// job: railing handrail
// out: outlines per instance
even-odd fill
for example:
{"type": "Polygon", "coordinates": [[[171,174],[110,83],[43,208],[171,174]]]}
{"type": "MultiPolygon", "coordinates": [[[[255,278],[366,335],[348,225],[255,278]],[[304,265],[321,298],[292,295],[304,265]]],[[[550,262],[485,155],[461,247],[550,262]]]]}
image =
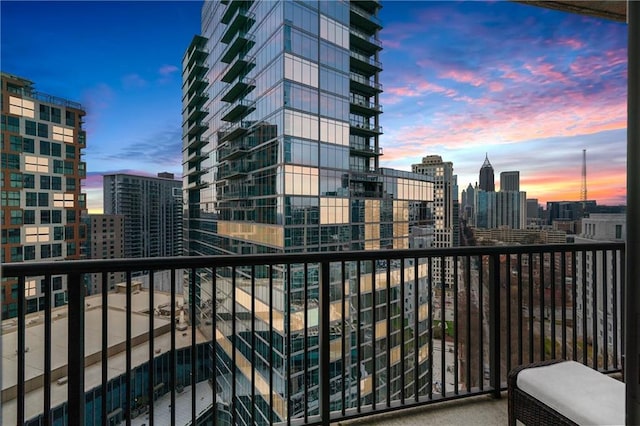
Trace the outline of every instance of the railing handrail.
{"type": "Polygon", "coordinates": [[[114,272],[143,270],[200,268],[213,267],[240,266],[255,264],[273,265],[288,263],[314,263],[409,258],[417,257],[502,255],[551,252],[580,252],[598,250],[613,250],[624,249],[626,243],[618,242],[602,242],[600,243],[548,244],[509,246],[480,246],[413,249],[394,249],[306,253],[280,253],[253,255],[231,255],[159,257],[147,258],[128,258],[81,260],[36,262],[2,263],[3,277],[33,276],[45,274],[94,273],[109,270],[114,272]]]}

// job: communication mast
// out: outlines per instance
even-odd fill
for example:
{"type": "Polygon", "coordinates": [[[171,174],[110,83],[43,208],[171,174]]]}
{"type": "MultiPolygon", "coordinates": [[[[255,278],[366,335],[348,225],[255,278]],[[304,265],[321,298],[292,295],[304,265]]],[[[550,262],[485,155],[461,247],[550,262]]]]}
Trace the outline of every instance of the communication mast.
{"type": "Polygon", "coordinates": [[[581,187],[580,200],[582,204],[583,213],[584,215],[586,211],[587,191],[587,180],[586,153],[586,149],[583,149],[582,170],[582,182],[581,187]]]}

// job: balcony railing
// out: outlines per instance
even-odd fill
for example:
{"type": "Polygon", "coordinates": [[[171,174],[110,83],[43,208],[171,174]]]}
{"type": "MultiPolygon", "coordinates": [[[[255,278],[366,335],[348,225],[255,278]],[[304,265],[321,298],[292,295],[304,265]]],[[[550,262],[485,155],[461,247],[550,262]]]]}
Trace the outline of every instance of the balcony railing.
{"type": "MultiPolygon", "coordinates": [[[[130,423],[132,418],[141,414],[162,424],[198,424],[215,419],[228,422],[322,424],[394,410],[485,394],[497,396],[505,389],[507,372],[519,364],[554,358],[572,359],[604,372],[620,371],[623,343],[621,314],[624,303],[625,245],[613,243],[500,247],[472,247],[448,249],[341,251],[345,246],[337,235],[329,252],[320,253],[106,260],[2,264],[4,281],[17,286],[17,318],[3,321],[5,353],[12,354],[3,358],[3,421],[7,424],[48,424],[85,419],[87,425],[107,421],[130,423]],[[104,282],[112,272],[125,272],[127,279],[114,294],[104,285],[97,295],[85,295],[83,274],[101,273],[104,282]],[[52,277],[66,277],[68,306],[52,309],[52,277]],[[163,287],[152,273],[145,290],[131,278],[137,271],[170,272],[165,291],[147,289],[163,287]],[[26,314],[36,277],[42,284],[44,312],[26,314]],[[184,297],[180,294],[181,269],[184,273],[184,297]],[[190,412],[189,420],[181,420],[176,413],[190,412]]],[[[393,244],[379,240],[371,245],[393,244]]]]}

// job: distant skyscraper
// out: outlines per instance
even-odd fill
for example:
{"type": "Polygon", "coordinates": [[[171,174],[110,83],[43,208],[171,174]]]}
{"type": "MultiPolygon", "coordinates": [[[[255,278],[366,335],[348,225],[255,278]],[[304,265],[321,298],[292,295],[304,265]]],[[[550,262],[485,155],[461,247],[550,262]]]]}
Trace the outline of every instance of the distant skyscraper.
{"type": "Polygon", "coordinates": [[[506,191],[491,192],[481,191],[476,192],[475,221],[475,227],[480,228],[489,228],[507,227],[513,229],[525,229],[527,224],[526,217],[526,192],[506,191]]]}
{"type": "MultiPolygon", "coordinates": [[[[457,186],[453,172],[453,162],[443,162],[441,155],[430,155],[423,158],[421,163],[412,165],[412,172],[429,176],[433,179],[434,187],[434,194],[432,210],[433,214],[433,247],[452,247],[454,240],[459,241],[454,235],[459,231],[458,223],[457,211],[457,186]],[[454,198],[456,207],[454,212],[454,198]]],[[[453,283],[453,267],[451,259],[447,259],[445,270],[445,284],[450,287],[453,283]]],[[[440,279],[440,259],[434,259],[434,279],[437,283],[440,279]]]]}
{"type": "Polygon", "coordinates": [[[476,193],[476,189],[469,183],[467,189],[462,191],[461,210],[461,217],[467,221],[467,225],[474,226],[475,215],[476,193]]]}
{"type": "Polygon", "coordinates": [[[516,192],[520,191],[519,179],[520,177],[519,171],[508,171],[500,173],[500,191],[516,191],[516,192]]]}
{"type": "MultiPolygon", "coordinates": [[[[81,159],[86,143],[86,134],[82,127],[85,110],[78,103],[35,91],[31,81],[2,72],[1,77],[2,116],[2,170],[3,174],[2,197],[2,262],[81,259],[86,230],[80,216],[86,209],[85,195],[81,191],[82,181],[86,176],[86,165],[81,159]]],[[[26,313],[44,309],[45,303],[42,290],[45,284],[44,277],[30,277],[25,281],[26,313]]],[[[2,318],[17,316],[16,281],[2,282],[2,318]]],[[[52,275],[51,280],[53,295],[51,299],[53,307],[65,304],[66,278],[58,275],[52,275]]]]}
{"type": "MultiPolygon", "coordinates": [[[[86,225],[88,230],[87,247],[86,257],[90,259],[103,259],[124,258],[124,216],[120,215],[92,214],[83,216],[83,221],[86,225]]],[[[94,294],[100,292],[102,288],[102,274],[85,274],[88,279],[87,284],[89,293],[94,294]]],[[[116,284],[121,283],[125,281],[125,272],[112,272],[107,275],[107,285],[110,290],[114,288],[116,284]]]]}
{"type": "Polygon", "coordinates": [[[443,162],[441,155],[430,155],[423,158],[421,163],[412,165],[412,172],[429,176],[433,179],[434,187],[433,209],[434,237],[434,247],[451,247],[453,239],[453,229],[454,219],[453,214],[454,188],[453,162],[443,162]]]}
{"type": "Polygon", "coordinates": [[[104,210],[105,214],[124,216],[124,244],[125,250],[124,257],[129,258],[175,256],[183,256],[182,245],[182,182],[174,179],[173,174],[162,173],[155,177],[142,176],[129,174],[113,174],[103,176],[103,182],[104,210]]]}
{"type": "Polygon", "coordinates": [[[486,155],[485,160],[480,170],[479,175],[479,189],[486,192],[491,192],[495,191],[494,174],[494,170],[490,162],[489,163],[488,155],[486,155]]]}
{"type": "Polygon", "coordinates": [[[539,204],[538,199],[526,199],[527,211],[527,227],[538,227],[542,225],[542,218],[540,212],[541,208],[539,204]]]}

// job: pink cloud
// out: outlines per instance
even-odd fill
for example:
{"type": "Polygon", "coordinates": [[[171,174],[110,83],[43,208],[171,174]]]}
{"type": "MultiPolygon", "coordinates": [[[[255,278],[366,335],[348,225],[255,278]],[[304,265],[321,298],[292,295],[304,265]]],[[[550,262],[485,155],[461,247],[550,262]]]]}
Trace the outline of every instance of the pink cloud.
{"type": "Polygon", "coordinates": [[[575,38],[568,38],[564,39],[557,39],[553,41],[554,44],[562,46],[567,46],[574,50],[578,50],[584,47],[584,43],[581,41],[575,38]]]}
{"type": "Polygon", "coordinates": [[[469,84],[473,86],[478,87],[485,84],[485,80],[476,74],[475,74],[470,71],[454,70],[450,70],[440,74],[440,77],[450,79],[458,82],[465,83],[469,84]]]}

